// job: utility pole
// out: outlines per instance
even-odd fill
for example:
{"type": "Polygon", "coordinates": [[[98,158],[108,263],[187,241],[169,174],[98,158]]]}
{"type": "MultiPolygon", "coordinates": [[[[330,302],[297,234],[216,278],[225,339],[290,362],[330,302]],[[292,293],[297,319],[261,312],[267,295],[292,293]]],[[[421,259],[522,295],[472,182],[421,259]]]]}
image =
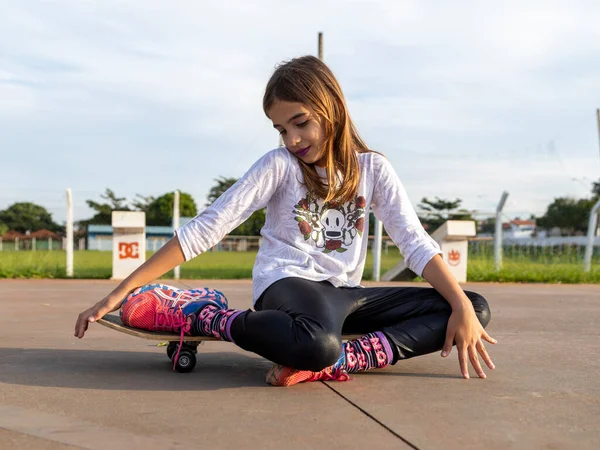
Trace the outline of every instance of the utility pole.
{"type": "Polygon", "coordinates": [[[318,34],[318,57],[322,62],[323,60],[323,34],[324,33],[320,32],[318,34]]]}
{"type": "Polygon", "coordinates": [[[600,109],[597,109],[596,114],[597,112],[597,122],[598,128],[599,144],[600,146],[600,109]]]}
{"type": "Polygon", "coordinates": [[[501,198],[496,210],[496,221],[495,225],[494,246],[494,251],[495,267],[496,273],[500,271],[502,264],[502,211],[509,193],[505,191],[502,194],[501,198]]]}

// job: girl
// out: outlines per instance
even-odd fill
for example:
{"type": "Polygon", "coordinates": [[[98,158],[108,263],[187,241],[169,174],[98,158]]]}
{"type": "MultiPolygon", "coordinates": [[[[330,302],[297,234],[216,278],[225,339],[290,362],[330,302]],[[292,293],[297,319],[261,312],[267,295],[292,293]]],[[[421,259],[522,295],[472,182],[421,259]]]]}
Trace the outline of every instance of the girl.
{"type": "Polygon", "coordinates": [[[122,306],[123,322],[152,329],[169,329],[183,333],[213,335],[275,362],[266,379],[270,384],[284,386],[311,380],[346,380],[352,372],[384,367],[398,361],[440,350],[445,358],[456,343],[462,376],[469,379],[468,360],[480,378],[486,377],[479,360],[479,355],[491,370],[494,366],[482,341],[497,343],[484,329],[491,317],[486,300],[478,294],[463,291],[448,270],[440,255],[440,248],[423,229],[403,187],[387,158],[365,146],[350,118],[340,85],[328,67],[314,56],[304,56],[279,66],[268,82],[262,107],[286,145],[262,156],[241,179],[206,210],[176,232],[176,236],[102,300],[79,315],[74,335],[82,339],[89,323],[122,306]],[[227,309],[226,303],[199,296],[181,303],[164,294],[159,302],[155,293],[166,287],[138,288],[209,249],[256,210],[267,207],[266,222],[261,232],[263,239],[253,270],[253,311],[227,309]],[[427,280],[434,288],[400,287],[360,288],[368,242],[368,219],[371,208],[401,251],[409,268],[427,280]],[[364,334],[361,338],[342,345],[341,333],[364,334]]]}

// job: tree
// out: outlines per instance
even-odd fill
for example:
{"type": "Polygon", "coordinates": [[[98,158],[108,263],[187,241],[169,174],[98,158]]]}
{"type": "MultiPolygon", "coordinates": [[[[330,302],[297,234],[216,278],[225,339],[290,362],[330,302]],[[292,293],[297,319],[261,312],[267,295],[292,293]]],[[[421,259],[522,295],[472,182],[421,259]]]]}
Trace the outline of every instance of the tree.
{"type": "Polygon", "coordinates": [[[117,197],[115,193],[111,189],[107,188],[105,192],[101,197],[103,199],[108,201],[108,203],[101,203],[91,200],[86,200],[87,205],[96,211],[96,213],[92,218],[78,222],[79,226],[83,228],[91,224],[95,224],[111,225],[112,221],[112,211],[118,210],[121,211],[130,211],[131,209],[127,206],[125,197],[117,197]]]}
{"type": "Polygon", "coordinates": [[[217,199],[227,190],[239,180],[236,178],[228,178],[222,176],[214,180],[217,184],[211,188],[207,197],[208,202],[204,206],[209,206],[217,199]]]}
{"type": "MultiPolygon", "coordinates": [[[[254,212],[247,220],[231,232],[232,235],[247,236],[256,236],[260,235],[260,231],[264,225],[266,218],[265,208],[254,212]]],[[[211,188],[207,197],[207,201],[206,206],[209,206],[239,180],[235,178],[220,177],[214,180],[217,184],[211,188]]]]}
{"type": "MultiPolygon", "coordinates": [[[[101,203],[86,199],[86,203],[97,212],[92,218],[78,222],[80,227],[84,227],[90,224],[101,224],[110,225],[112,222],[112,212],[117,210],[120,211],[142,211],[146,213],[146,224],[152,226],[169,226],[172,224],[174,193],[170,192],[156,198],[152,196],[144,196],[140,194],[136,194],[136,198],[131,202],[131,206],[128,205],[125,197],[117,197],[113,190],[107,188],[105,193],[100,197],[108,202],[101,203]]],[[[197,215],[197,208],[195,202],[190,194],[181,192],[180,195],[180,216],[192,217],[197,215]]]]}
{"type": "Polygon", "coordinates": [[[426,197],[422,198],[419,208],[427,212],[423,217],[419,217],[423,225],[427,225],[430,232],[434,231],[446,221],[449,220],[473,220],[471,213],[469,211],[462,209],[452,212],[461,205],[462,200],[457,198],[453,201],[439,198],[436,195],[435,200],[430,200],[426,197]]]}
{"type": "Polygon", "coordinates": [[[54,232],[61,232],[65,229],[60,225],[54,222],[50,213],[43,207],[30,202],[23,202],[19,203],[15,203],[5,210],[0,211],[0,220],[8,229],[17,231],[24,233],[27,231],[36,231],[42,229],[47,229],[54,232]]]}
{"type": "Polygon", "coordinates": [[[594,203],[594,199],[576,199],[569,197],[554,198],[556,199],[547,207],[546,213],[537,222],[538,225],[547,229],[558,227],[568,234],[572,234],[577,231],[586,233],[590,211],[594,203]]]}
{"type": "Polygon", "coordinates": [[[1,222],[0,223],[0,237],[4,235],[9,229],[9,227],[5,224],[1,222]]]}
{"type": "Polygon", "coordinates": [[[496,233],[495,232],[496,221],[495,217],[490,217],[483,220],[478,223],[478,232],[492,234],[496,233]]]}
{"type": "Polygon", "coordinates": [[[600,178],[598,182],[593,182],[592,195],[596,198],[600,197],[600,178]]]}
{"type": "MultiPolygon", "coordinates": [[[[169,192],[155,199],[151,197],[146,197],[146,205],[142,205],[144,209],[139,208],[140,204],[133,204],[146,213],[146,225],[171,226],[173,216],[174,192],[169,192]]],[[[197,208],[195,202],[189,193],[180,192],[180,216],[189,217],[193,217],[197,215],[197,208]]]]}
{"type": "Polygon", "coordinates": [[[143,196],[140,194],[136,194],[136,198],[132,202],[132,207],[137,211],[142,211],[146,212],[149,208],[150,204],[156,200],[156,198],[152,196],[143,196]]]}

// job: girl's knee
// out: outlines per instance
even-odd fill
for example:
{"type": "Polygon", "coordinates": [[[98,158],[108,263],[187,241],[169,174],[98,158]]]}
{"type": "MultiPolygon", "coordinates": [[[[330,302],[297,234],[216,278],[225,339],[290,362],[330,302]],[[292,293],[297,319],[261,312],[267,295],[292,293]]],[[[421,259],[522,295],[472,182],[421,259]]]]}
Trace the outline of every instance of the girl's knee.
{"type": "Polygon", "coordinates": [[[317,334],[309,340],[303,343],[295,349],[293,357],[295,361],[293,367],[302,370],[319,371],[336,363],[341,355],[342,345],[340,338],[332,334],[324,334],[317,334]]]}
{"type": "Polygon", "coordinates": [[[477,293],[467,291],[466,293],[473,305],[476,314],[480,322],[484,328],[487,326],[491,319],[491,314],[488,302],[484,297],[477,293]]]}

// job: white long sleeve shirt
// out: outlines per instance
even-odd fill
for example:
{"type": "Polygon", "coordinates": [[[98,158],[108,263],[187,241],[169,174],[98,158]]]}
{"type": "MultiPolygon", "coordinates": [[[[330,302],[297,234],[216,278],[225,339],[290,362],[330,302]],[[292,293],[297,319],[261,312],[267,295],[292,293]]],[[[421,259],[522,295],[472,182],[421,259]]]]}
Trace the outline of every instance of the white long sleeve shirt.
{"type": "MultiPolygon", "coordinates": [[[[440,247],[424,230],[396,173],[386,158],[376,153],[358,153],[360,178],[356,199],[343,205],[311,198],[302,182],[303,177],[297,158],[284,148],[278,148],[267,153],[256,162],[244,176],[204,211],[184,226],[176,230],[186,261],[213,247],[228,233],[244,221],[255,211],[267,207],[266,222],[261,231],[263,238],[253,269],[253,304],[272,283],[287,277],[298,277],[315,281],[326,280],[335,286],[356,287],[360,285],[368,246],[368,221],[371,206],[376,217],[382,221],[389,235],[400,250],[409,268],[419,275],[433,256],[440,253],[440,247]]],[[[318,173],[326,180],[325,168],[317,168],[318,173]]]]}

